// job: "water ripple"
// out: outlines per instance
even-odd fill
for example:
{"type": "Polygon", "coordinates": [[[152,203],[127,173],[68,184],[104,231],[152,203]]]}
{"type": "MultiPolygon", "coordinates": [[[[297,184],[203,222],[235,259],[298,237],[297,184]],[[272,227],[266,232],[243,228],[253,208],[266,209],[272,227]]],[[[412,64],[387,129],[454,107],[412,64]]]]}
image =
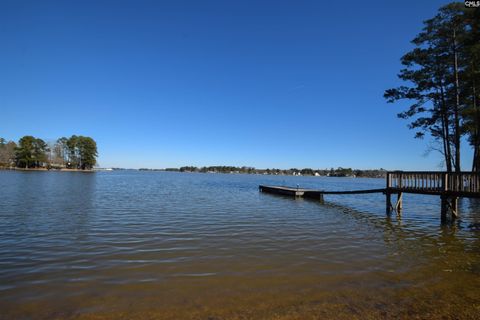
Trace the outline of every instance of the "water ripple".
{"type": "Polygon", "coordinates": [[[17,301],[59,299],[65,295],[62,284],[72,288],[69,295],[109,293],[112,285],[156,285],[171,289],[197,281],[219,281],[218,289],[223,278],[236,277],[253,287],[255,281],[288,277],[291,286],[309,283],[315,289],[321,277],[329,276],[329,288],[343,288],[346,284],[367,281],[370,286],[381,288],[431,279],[443,279],[450,272],[467,283],[477,278],[480,270],[479,212],[479,201],[465,199],[460,201],[461,219],[454,224],[440,225],[439,198],[414,195],[404,195],[404,211],[401,217],[384,215],[385,198],[379,195],[326,196],[327,203],[323,205],[313,201],[274,196],[257,192],[259,184],[288,184],[311,188],[336,190],[381,188],[385,181],[376,179],[347,179],[333,178],[126,172],[88,174],[0,172],[0,301],[17,301]],[[392,277],[399,274],[410,274],[401,281],[392,277]]]}

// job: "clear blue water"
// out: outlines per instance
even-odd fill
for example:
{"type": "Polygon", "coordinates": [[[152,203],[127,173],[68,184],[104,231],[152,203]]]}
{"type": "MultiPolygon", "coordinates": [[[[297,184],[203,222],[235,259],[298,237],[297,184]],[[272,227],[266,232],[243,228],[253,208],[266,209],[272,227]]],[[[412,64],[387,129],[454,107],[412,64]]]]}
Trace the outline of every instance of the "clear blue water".
{"type": "Polygon", "coordinates": [[[466,199],[460,201],[461,218],[452,223],[441,225],[439,199],[432,196],[405,195],[402,217],[385,215],[385,198],[380,194],[325,196],[327,203],[264,194],[258,191],[258,184],[297,186],[316,189],[339,190],[382,188],[386,182],[382,179],[373,179],[123,171],[88,173],[70,172],[24,172],[0,171],[0,311],[0,319],[102,318],[221,319],[302,319],[311,317],[339,318],[352,316],[382,318],[387,310],[394,317],[440,318],[454,314],[461,319],[474,316],[479,309],[480,259],[480,215],[478,201],[466,199]]]}

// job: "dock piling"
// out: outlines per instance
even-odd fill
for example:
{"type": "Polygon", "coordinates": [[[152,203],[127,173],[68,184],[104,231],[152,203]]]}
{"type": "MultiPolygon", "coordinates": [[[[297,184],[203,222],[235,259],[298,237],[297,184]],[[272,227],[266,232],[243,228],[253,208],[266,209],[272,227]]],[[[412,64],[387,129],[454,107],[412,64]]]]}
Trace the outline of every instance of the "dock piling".
{"type": "Polygon", "coordinates": [[[397,202],[395,208],[397,214],[401,214],[401,213],[403,206],[403,193],[401,192],[400,191],[397,195],[397,202]]]}
{"type": "Polygon", "coordinates": [[[386,196],[386,214],[389,215],[391,214],[393,208],[391,202],[391,193],[387,191],[385,194],[386,196]]]}

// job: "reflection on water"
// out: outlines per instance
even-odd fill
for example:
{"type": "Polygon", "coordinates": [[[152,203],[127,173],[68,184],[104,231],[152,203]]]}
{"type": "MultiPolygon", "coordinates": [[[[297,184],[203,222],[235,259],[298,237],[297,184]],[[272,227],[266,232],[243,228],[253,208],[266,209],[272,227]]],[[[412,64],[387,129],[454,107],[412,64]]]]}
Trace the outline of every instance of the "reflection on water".
{"type": "Polygon", "coordinates": [[[326,197],[326,204],[258,193],[258,184],[286,184],[321,189],[340,190],[384,187],[382,179],[366,179],[140,172],[125,171],[88,174],[67,172],[0,172],[0,319],[128,319],[132,318],[191,319],[305,319],[332,318],[337,319],[368,318],[476,318],[480,309],[480,241],[478,201],[466,199],[460,200],[461,220],[445,225],[440,224],[440,210],[438,197],[404,195],[403,216],[385,216],[385,198],[377,194],[326,197]]]}

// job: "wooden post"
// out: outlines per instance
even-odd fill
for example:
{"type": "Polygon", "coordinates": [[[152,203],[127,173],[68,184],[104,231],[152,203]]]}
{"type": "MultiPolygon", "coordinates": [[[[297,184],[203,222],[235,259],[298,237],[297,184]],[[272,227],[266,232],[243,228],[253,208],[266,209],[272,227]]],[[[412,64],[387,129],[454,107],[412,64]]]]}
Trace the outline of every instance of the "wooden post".
{"type": "Polygon", "coordinates": [[[396,210],[398,214],[402,214],[401,213],[403,206],[403,193],[401,192],[400,191],[397,195],[397,197],[396,210]]]}
{"type": "Polygon", "coordinates": [[[386,214],[389,215],[390,215],[391,211],[391,194],[389,188],[390,190],[391,184],[391,180],[390,173],[387,172],[386,177],[386,189],[385,193],[386,197],[386,214]]]}
{"type": "Polygon", "coordinates": [[[447,173],[443,173],[442,176],[442,190],[443,194],[441,196],[441,221],[442,223],[446,222],[447,213],[448,209],[448,204],[446,196],[446,191],[448,191],[448,175],[447,173]]]}
{"type": "Polygon", "coordinates": [[[451,198],[451,205],[452,215],[452,219],[454,219],[458,218],[458,197],[455,197],[451,198]]]}
{"type": "Polygon", "coordinates": [[[392,205],[391,202],[391,194],[387,189],[386,194],[386,214],[389,215],[391,214],[392,205]]]}
{"type": "Polygon", "coordinates": [[[442,223],[446,222],[447,213],[448,209],[448,202],[446,196],[447,195],[441,195],[441,221],[442,223]]]}
{"type": "Polygon", "coordinates": [[[319,196],[319,202],[322,204],[324,204],[324,197],[323,193],[320,193],[319,196]]]}
{"type": "MultiPolygon", "coordinates": [[[[452,215],[452,219],[458,218],[458,197],[449,197],[447,193],[449,189],[448,187],[449,183],[449,177],[448,173],[444,173],[442,177],[442,189],[443,193],[441,196],[441,221],[446,223],[447,214],[450,209],[452,215]]],[[[457,176],[454,176],[454,181],[452,181],[453,190],[457,190],[459,187],[459,181],[457,181],[457,176]]]]}
{"type": "Polygon", "coordinates": [[[448,192],[448,175],[447,173],[443,173],[442,176],[442,191],[446,192],[447,190],[448,192]]]}

